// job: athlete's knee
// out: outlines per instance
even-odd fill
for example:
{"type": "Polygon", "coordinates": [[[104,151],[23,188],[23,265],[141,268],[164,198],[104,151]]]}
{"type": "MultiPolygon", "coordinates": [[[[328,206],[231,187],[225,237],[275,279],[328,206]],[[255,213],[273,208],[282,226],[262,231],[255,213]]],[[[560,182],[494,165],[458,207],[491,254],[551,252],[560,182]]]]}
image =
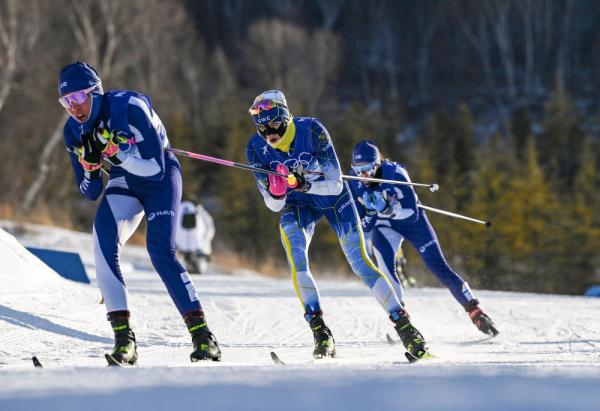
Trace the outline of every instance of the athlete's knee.
{"type": "Polygon", "coordinates": [[[147,245],[147,250],[150,257],[153,263],[160,262],[177,262],[175,247],[167,245],[162,245],[158,243],[153,243],[149,241],[147,245]]]}

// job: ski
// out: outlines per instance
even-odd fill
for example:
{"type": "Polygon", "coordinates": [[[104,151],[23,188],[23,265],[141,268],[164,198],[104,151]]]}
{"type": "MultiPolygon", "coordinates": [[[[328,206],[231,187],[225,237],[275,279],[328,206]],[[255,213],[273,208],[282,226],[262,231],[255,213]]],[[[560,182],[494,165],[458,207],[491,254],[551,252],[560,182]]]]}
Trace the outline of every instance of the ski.
{"type": "Polygon", "coordinates": [[[108,367],[116,366],[121,367],[131,366],[135,366],[137,364],[124,364],[113,357],[112,354],[105,354],[105,358],[108,364],[108,367]]]}
{"type": "Polygon", "coordinates": [[[281,360],[277,355],[275,352],[270,352],[271,359],[273,360],[274,364],[279,365],[286,365],[286,363],[281,360]]]}
{"type": "Polygon", "coordinates": [[[33,364],[35,368],[44,368],[40,361],[39,360],[36,356],[33,356],[32,359],[33,364]]]}
{"type": "Polygon", "coordinates": [[[414,362],[425,360],[437,358],[437,357],[427,351],[426,351],[419,357],[417,357],[412,354],[408,352],[405,352],[405,355],[409,363],[416,363],[414,362]]]}
{"type": "Polygon", "coordinates": [[[387,342],[391,345],[395,345],[398,344],[398,341],[394,340],[389,334],[386,334],[386,338],[387,342]]]}
{"type": "MultiPolygon", "coordinates": [[[[436,356],[426,351],[421,357],[417,357],[408,352],[404,352],[407,359],[411,364],[420,360],[425,360],[430,359],[437,358],[436,356]]],[[[392,338],[389,334],[386,334],[386,338],[387,342],[391,345],[396,345],[401,343],[401,341],[397,341],[392,338]]]]}

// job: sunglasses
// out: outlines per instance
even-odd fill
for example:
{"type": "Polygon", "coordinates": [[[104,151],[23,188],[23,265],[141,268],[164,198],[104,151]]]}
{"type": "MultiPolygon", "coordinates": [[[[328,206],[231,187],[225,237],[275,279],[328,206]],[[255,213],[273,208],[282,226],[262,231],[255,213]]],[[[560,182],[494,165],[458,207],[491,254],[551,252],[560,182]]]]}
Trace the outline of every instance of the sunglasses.
{"type": "Polygon", "coordinates": [[[66,109],[71,108],[73,104],[81,105],[86,102],[89,97],[89,94],[97,87],[94,86],[87,89],[76,91],[61,97],[58,100],[61,105],[66,109]]]}
{"type": "Polygon", "coordinates": [[[357,174],[359,174],[363,172],[369,172],[375,168],[377,164],[374,162],[370,162],[372,163],[367,163],[352,165],[352,167],[353,171],[357,174]]]}

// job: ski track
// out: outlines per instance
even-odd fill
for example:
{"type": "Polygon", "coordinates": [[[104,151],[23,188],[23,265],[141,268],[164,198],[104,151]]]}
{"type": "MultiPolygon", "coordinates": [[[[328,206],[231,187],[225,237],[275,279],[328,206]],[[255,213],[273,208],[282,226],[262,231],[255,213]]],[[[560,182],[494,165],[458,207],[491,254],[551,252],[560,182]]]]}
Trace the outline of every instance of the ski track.
{"type": "Polygon", "coordinates": [[[597,410],[596,395],[590,395],[600,382],[600,299],[486,291],[477,292],[483,307],[496,323],[501,334],[494,339],[480,333],[446,289],[407,288],[406,303],[414,323],[424,335],[437,358],[408,365],[401,344],[387,344],[386,333],[398,340],[391,322],[366,287],[356,279],[337,281],[317,277],[325,318],[334,335],[337,347],[337,359],[312,360],[312,336],[289,279],[221,275],[215,266],[212,274],[193,277],[209,324],[222,348],[223,363],[190,363],[191,338],[157,274],[152,271],[143,248],[126,246],[122,265],[131,267],[124,275],[129,288],[133,327],[138,341],[139,367],[106,369],[104,354],[112,349],[112,334],[95,283],[89,235],[34,226],[18,238],[26,245],[53,246],[80,251],[93,285],[78,284],[61,278],[37,265],[10,243],[21,260],[0,267],[0,391],[0,409],[97,410],[184,408],[198,403],[207,409],[304,410],[314,408],[349,410],[416,408],[420,411],[472,409],[497,410],[597,410]],[[36,354],[45,369],[34,369],[30,358],[36,354]],[[286,365],[274,365],[269,355],[273,350],[286,365]],[[121,406],[123,392],[133,400],[121,406]],[[14,271],[21,273],[17,282],[14,271]]]}

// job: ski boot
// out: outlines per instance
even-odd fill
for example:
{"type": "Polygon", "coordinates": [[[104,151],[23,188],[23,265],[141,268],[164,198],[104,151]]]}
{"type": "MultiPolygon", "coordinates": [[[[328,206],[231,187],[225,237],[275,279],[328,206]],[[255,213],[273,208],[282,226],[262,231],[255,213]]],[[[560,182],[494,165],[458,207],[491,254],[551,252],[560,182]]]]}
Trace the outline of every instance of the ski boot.
{"type": "Polygon", "coordinates": [[[202,310],[189,313],[184,317],[185,322],[192,337],[194,350],[190,355],[191,362],[204,361],[221,361],[221,352],[215,337],[209,329],[205,320],[204,314],[202,310]]]}
{"type": "Polygon", "coordinates": [[[410,317],[406,311],[404,309],[391,314],[389,318],[394,323],[394,327],[408,353],[416,360],[426,357],[428,354],[428,348],[425,340],[421,333],[414,327],[410,321],[410,317]]]}
{"type": "Polygon", "coordinates": [[[470,301],[465,307],[465,309],[468,313],[472,321],[479,330],[485,334],[489,335],[494,336],[498,335],[499,333],[490,317],[483,312],[479,306],[479,301],[475,299],[470,301]]]}
{"type": "Polygon", "coordinates": [[[109,366],[116,366],[135,365],[138,358],[136,341],[134,332],[131,329],[129,322],[129,311],[117,311],[106,314],[111,325],[115,335],[115,346],[111,354],[104,354],[109,366]]]}
{"type": "Polygon", "coordinates": [[[316,360],[325,357],[335,357],[336,352],[335,349],[335,341],[329,328],[325,324],[322,318],[322,311],[311,315],[306,313],[306,317],[309,318],[309,323],[310,327],[313,332],[315,348],[314,347],[313,356],[316,360]]]}

